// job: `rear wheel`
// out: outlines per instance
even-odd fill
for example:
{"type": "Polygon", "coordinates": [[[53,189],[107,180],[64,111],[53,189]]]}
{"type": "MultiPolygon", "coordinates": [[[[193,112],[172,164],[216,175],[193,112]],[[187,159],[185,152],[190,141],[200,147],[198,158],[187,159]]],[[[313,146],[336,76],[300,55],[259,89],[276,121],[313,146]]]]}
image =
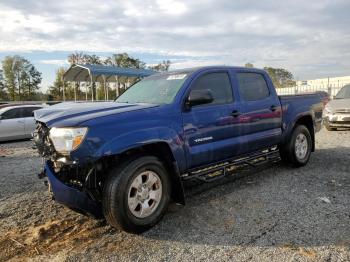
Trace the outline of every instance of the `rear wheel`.
{"type": "Polygon", "coordinates": [[[308,129],[303,125],[298,125],[293,131],[288,143],[281,148],[281,157],[284,161],[293,165],[294,166],[298,167],[306,165],[310,158],[312,145],[312,141],[310,133],[308,129]]]}
{"type": "Polygon", "coordinates": [[[169,178],[163,164],[158,158],[151,156],[143,156],[126,161],[118,167],[112,170],[104,185],[103,200],[103,211],[108,222],[115,227],[129,232],[140,233],[152,227],[161,219],[165,212],[169,203],[171,190],[169,178]]]}

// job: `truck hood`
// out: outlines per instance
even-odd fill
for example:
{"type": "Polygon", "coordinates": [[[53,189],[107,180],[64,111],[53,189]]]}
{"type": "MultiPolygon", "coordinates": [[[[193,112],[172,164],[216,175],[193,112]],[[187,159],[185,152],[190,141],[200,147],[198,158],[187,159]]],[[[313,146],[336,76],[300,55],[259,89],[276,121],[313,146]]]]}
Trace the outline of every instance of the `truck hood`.
{"type": "Polygon", "coordinates": [[[336,110],[341,109],[350,109],[350,99],[335,99],[331,101],[330,100],[329,105],[330,105],[332,109],[336,110]]]}
{"type": "Polygon", "coordinates": [[[126,112],[154,107],[158,105],[148,104],[130,104],[126,103],[106,102],[87,102],[85,103],[65,102],[42,109],[34,111],[35,120],[46,124],[46,126],[50,127],[54,126],[58,127],[63,126],[75,126],[94,118],[126,112]]]}

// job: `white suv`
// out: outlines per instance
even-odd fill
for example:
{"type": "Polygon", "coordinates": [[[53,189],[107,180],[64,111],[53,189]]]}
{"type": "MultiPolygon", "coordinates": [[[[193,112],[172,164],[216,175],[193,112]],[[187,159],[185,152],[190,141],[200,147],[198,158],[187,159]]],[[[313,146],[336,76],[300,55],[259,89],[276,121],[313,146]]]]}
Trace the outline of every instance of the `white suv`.
{"type": "Polygon", "coordinates": [[[327,104],[324,111],[324,123],[327,130],[335,130],[338,128],[350,128],[350,85],[346,85],[339,91],[332,101],[327,104]]]}

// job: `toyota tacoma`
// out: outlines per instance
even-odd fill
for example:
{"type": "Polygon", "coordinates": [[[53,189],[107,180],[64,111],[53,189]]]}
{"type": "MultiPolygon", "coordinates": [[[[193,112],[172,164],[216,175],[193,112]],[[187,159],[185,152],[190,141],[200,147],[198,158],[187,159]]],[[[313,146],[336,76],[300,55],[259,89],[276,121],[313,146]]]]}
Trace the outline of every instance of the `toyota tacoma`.
{"type": "Polygon", "coordinates": [[[35,111],[37,126],[34,136],[37,149],[44,160],[44,167],[40,177],[47,176],[55,200],[79,212],[105,218],[112,226],[131,232],[140,233],[155,225],[163,216],[170,201],[185,204],[183,181],[196,180],[208,182],[230,175],[234,175],[240,170],[282,160],[296,167],[305,166],[315,148],[315,133],[321,129],[324,101],[329,97],[324,93],[319,93],[279,97],[270,78],[265,71],[253,68],[214,66],[159,73],[155,74],[136,83],[113,102],[65,103],[35,111]]]}

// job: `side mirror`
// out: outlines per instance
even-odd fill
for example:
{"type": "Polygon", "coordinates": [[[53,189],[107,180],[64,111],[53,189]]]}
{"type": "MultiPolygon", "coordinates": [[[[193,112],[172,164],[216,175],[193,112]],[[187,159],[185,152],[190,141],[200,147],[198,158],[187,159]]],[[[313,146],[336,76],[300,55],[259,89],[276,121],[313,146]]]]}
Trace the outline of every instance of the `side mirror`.
{"type": "Polygon", "coordinates": [[[203,104],[207,104],[213,102],[214,99],[212,94],[210,90],[208,89],[204,90],[193,90],[191,91],[186,104],[190,107],[199,105],[203,104]]]}

